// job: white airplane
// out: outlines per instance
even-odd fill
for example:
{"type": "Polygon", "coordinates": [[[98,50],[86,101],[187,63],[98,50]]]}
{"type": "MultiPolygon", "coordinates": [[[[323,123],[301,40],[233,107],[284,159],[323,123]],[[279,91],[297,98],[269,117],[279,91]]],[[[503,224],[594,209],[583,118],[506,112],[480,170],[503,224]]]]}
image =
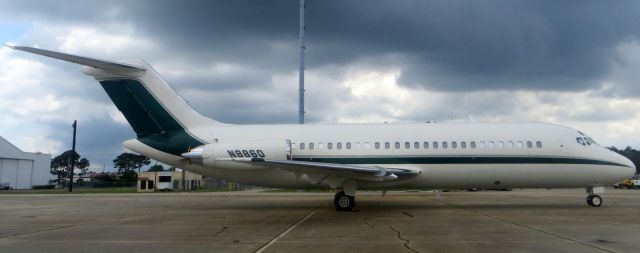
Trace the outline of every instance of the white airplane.
{"type": "Polygon", "coordinates": [[[434,189],[465,188],[496,189],[519,188],[586,188],[588,205],[598,207],[603,201],[598,194],[604,192],[604,187],[634,175],[635,167],[631,161],[597,144],[593,139],[574,129],[559,125],[535,123],[456,123],[382,124],[315,124],[233,125],[221,123],[203,116],[191,108],[161,77],[150,65],[143,61],[114,62],[28,47],[10,46],[11,48],[84,65],[83,72],[98,81],[133,128],[138,138],[123,142],[126,148],[167,164],[208,176],[251,185],[284,188],[335,188],[334,206],[339,211],[351,210],[355,204],[356,189],[430,188],[434,189]]]}

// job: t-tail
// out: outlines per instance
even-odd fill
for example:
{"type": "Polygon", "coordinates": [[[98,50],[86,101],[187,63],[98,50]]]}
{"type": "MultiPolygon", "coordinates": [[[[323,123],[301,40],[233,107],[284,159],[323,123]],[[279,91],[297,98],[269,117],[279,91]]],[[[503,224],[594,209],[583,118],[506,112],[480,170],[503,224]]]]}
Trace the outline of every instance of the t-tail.
{"type": "Polygon", "coordinates": [[[88,75],[93,76],[102,86],[116,106],[120,110],[135,132],[139,141],[157,150],[178,156],[192,147],[202,146],[206,142],[194,135],[190,130],[195,128],[222,124],[204,116],[194,110],[163,79],[149,64],[141,60],[122,62],[114,62],[85,57],[30,47],[8,46],[13,49],[41,55],[61,60],[84,65],[83,72],[88,75]]]}

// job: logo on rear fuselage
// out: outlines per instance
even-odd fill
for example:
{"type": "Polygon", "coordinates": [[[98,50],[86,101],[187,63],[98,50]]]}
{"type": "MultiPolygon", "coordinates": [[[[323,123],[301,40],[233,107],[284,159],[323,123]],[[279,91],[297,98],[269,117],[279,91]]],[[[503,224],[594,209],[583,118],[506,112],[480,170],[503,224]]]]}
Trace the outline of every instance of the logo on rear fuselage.
{"type": "Polygon", "coordinates": [[[227,150],[228,153],[231,158],[264,158],[265,156],[264,152],[262,150],[258,149],[259,150],[227,150]]]}

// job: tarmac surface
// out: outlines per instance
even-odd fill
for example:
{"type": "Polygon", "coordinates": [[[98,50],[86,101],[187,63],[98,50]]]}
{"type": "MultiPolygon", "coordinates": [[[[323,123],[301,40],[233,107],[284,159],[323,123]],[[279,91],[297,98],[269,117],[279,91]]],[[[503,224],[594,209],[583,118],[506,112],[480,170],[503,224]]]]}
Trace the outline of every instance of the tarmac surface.
{"type": "Polygon", "coordinates": [[[0,252],[92,252],[360,252],[640,252],[640,190],[609,190],[602,195],[604,204],[599,208],[586,206],[584,189],[564,190],[516,190],[509,192],[446,192],[439,195],[432,192],[390,192],[384,196],[379,193],[359,193],[355,212],[334,212],[331,193],[274,193],[252,192],[120,194],[30,195],[14,194],[0,194],[0,252]]]}

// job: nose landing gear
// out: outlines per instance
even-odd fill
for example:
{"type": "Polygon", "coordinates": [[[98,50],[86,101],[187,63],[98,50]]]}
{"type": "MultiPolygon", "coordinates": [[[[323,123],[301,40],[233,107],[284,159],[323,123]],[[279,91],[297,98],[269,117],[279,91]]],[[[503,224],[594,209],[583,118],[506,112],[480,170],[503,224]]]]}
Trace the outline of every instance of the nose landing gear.
{"type": "Polygon", "coordinates": [[[604,191],[604,187],[600,186],[601,187],[588,187],[587,186],[586,191],[588,194],[586,201],[587,201],[587,204],[593,207],[599,207],[603,204],[602,198],[598,195],[595,193],[603,193],[604,191]]]}
{"type": "Polygon", "coordinates": [[[602,204],[602,198],[598,195],[589,195],[587,198],[587,202],[590,206],[595,207],[600,207],[602,204]]]}

